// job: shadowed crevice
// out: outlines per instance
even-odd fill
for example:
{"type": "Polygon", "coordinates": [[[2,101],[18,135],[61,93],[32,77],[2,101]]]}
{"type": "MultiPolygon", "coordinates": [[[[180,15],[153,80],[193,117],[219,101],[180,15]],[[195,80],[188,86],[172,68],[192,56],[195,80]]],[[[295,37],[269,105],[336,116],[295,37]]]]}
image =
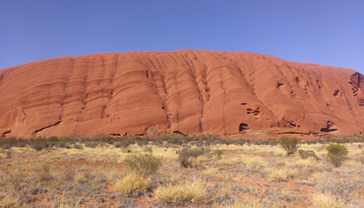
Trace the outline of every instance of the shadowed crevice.
{"type": "Polygon", "coordinates": [[[45,129],[50,128],[57,125],[63,121],[59,121],[53,124],[42,128],[34,131],[34,133],[37,133],[45,129]]]}

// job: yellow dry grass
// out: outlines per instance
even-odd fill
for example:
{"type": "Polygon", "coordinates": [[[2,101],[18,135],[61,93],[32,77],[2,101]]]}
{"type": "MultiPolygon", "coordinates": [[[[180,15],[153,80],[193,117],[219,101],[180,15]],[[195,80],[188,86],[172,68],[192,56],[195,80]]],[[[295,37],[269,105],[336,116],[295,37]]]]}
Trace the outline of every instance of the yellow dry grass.
{"type": "Polygon", "coordinates": [[[187,181],[181,182],[178,184],[168,184],[165,186],[158,187],[155,191],[155,196],[162,201],[166,203],[173,203],[177,204],[190,203],[201,203],[205,201],[207,196],[206,193],[206,183],[203,182],[199,180],[196,179],[191,182],[187,181]]]}
{"type": "Polygon", "coordinates": [[[130,195],[135,192],[138,191],[139,193],[143,193],[145,192],[147,188],[149,183],[149,179],[147,179],[138,175],[134,173],[132,173],[128,175],[116,181],[116,182],[113,188],[114,188],[114,190],[123,195],[130,195]]]}
{"type": "Polygon", "coordinates": [[[288,175],[287,176],[287,171],[283,169],[275,169],[271,170],[271,171],[269,175],[269,179],[272,181],[276,182],[285,181],[287,179],[288,175]]]}
{"type": "Polygon", "coordinates": [[[14,205],[18,203],[19,199],[19,197],[17,196],[11,197],[13,196],[6,195],[5,197],[0,200],[0,207],[3,208],[10,208],[14,206],[14,205]]]}
{"type": "Polygon", "coordinates": [[[322,193],[317,193],[312,196],[312,202],[313,208],[344,208],[346,207],[345,202],[345,200],[338,198],[338,199],[330,194],[322,193]]]}
{"type": "Polygon", "coordinates": [[[246,166],[249,170],[251,170],[255,171],[264,169],[268,165],[267,162],[261,157],[256,156],[252,157],[246,157],[242,158],[242,161],[246,166]]]}

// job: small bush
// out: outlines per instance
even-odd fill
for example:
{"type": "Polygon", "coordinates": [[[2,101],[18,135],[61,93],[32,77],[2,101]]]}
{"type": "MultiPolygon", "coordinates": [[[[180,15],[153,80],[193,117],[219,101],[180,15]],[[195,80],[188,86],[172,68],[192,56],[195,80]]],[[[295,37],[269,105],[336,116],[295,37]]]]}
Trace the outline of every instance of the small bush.
{"type": "Polygon", "coordinates": [[[52,136],[48,138],[47,137],[47,142],[53,146],[54,145],[58,143],[59,141],[58,137],[52,136]]]}
{"type": "MultiPolygon", "coordinates": [[[[192,159],[195,158],[196,158],[204,154],[205,152],[205,148],[203,147],[194,147],[192,148],[186,147],[179,151],[179,162],[181,166],[186,168],[190,166],[192,166],[192,159]]],[[[208,151],[210,151],[210,148],[207,148],[208,151]]]]}
{"type": "Polygon", "coordinates": [[[192,158],[189,152],[189,148],[183,148],[179,153],[179,159],[178,157],[180,165],[185,168],[192,166],[192,158]]]}
{"type": "Polygon", "coordinates": [[[286,151],[288,156],[293,154],[298,150],[299,146],[299,140],[295,137],[290,138],[288,137],[282,137],[278,140],[278,144],[286,151]]]}
{"type": "Polygon", "coordinates": [[[158,187],[155,191],[155,196],[162,201],[166,203],[182,204],[187,203],[192,203],[196,204],[205,202],[207,198],[206,189],[206,184],[200,181],[196,180],[195,181],[175,184],[166,184],[168,185],[162,187],[158,187]]]}
{"type": "Polygon", "coordinates": [[[9,150],[5,152],[6,158],[11,158],[12,156],[11,157],[12,152],[13,151],[9,150]]]}
{"type": "Polygon", "coordinates": [[[132,155],[128,155],[123,162],[126,167],[133,172],[137,174],[145,177],[149,176],[157,171],[161,164],[161,158],[155,157],[151,154],[134,154],[132,155]]]}
{"type": "Polygon", "coordinates": [[[204,154],[204,148],[200,147],[193,147],[189,149],[188,152],[191,157],[198,158],[196,157],[200,156],[204,154]]]}
{"type": "Polygon", "coordinates": [[[333,143],[328,146],[327,146],[326,150],[328,151],[327,158],[328,161],[332,163],[335,167],[340,167],[344,160],[345,160],[348,153],[348,152],[347,148],[343,145],[339,144],[335,144],[333,143]]]}
{"type": "Polygon", "coordinates": [[[80,144],[74,144],[73,147],[75,149],[83,149],[83,146],[80,144]]]}
{"type": "Polygon", "coordinates": [[[145,178],[135,173],[132,173],[128,175],[121,179],[117,180],[114,186],[114,190],[123,195],[125,195],[129,196],[135,193],[141,194],[145,192],[148,186],[148,180],[145,178]]]}
{"type": "Polygon", "coordinates": [[[116,142],[112,144],[117,148],[120,148],[122,146],[120,142],[116,142]]]}
{"type": "Polygon", "coordinates": [[[95,148],[100,145],[99,144],[98,142],[97,142],[86,142],[85,145],[86,147],[91,148],[95,148]]]}
{"type": "Polygon", "coordinates": [[[35,149],[36,151],[40,151],[45,148],[48,148],[49,146],[50,145],[46,142],[44,141],[42,142],[41,140],[40,142],[36,142],[31,145],[31,148],[35,149]]]}
{"type": "Polygon", "coordinates": [[[219,150],[215,150],[214,152],[216,155],[217,159],[221,159],[222,157],[223,151],[218,149],[219,150]]]}
{"type": "Polygon", "coordinates": [[[62,176],[62,180],[67,181],[71,181],[73,180],[76,173],[76,169],[74,165],[65,165],[64,167],[64,171],[62,176]]]}
{"type": "Polygon", "coordinates": [[[1,145],[1,148],[5,150],[5,149],[9,149],[13,147],[14,146],[16,145],[12,144],[6,143],[8,144],[5,144],[1,145]]]}

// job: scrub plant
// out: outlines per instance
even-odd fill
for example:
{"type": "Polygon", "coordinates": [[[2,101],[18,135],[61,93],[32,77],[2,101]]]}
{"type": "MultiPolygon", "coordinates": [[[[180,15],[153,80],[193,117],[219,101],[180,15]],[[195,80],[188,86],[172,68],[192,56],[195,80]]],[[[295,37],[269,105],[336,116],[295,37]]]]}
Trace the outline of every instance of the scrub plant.
{"type": "Polygon", "coordinates": [[[293,154],[298,150],[299,146],[299,140],[295,137],[289,138],[291,137],[282,137],[278,140],[278,144],[287,152],[287,156],[289,156],[293,154]]]}
{"type": "Polygon", "coordinates": [[[147,154],[137,154],[129,155],[125,158],[123,162],[124,164],[130,171],[142,176],[147,177],[151,175],[156,172],[161,165],[161,158],[156,157],[149,153],[147,154]]]}
{"type": "Polygon", "coordinates": [[[326,150],[328,151],[327,156],[327,160],[332,163],[335,167],[340,167],[348,154],[348,150],[347,149],[344,145],[332,143],[328,146],[327,146],[326,150]]]}

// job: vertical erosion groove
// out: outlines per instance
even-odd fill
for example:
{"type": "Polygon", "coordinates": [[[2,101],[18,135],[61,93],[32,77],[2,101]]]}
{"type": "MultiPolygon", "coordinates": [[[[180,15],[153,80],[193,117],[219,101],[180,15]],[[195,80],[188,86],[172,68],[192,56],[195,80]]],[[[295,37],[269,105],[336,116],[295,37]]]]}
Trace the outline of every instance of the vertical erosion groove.
{"type": "Polygon", "coordinates": [[[167,97],[166,99],[168,93],[166,88],[164,75],[162,74],[165,70],[165,69],[160,63],[156,63],[160,66],[157,68],[153,61],[157,59],[157,62],[159,57],[149,56],[148,60],[151,65],[153,69],[154,70],[151,70],[147,69],[146,75],[150,82],[152,83],[156,90],[156,93],[158,93],[160,100],[162,104],[162,108],[166,116],[167,121],[166,126],[169,134],[171,131],[170,129],[171,127],[168,104],[167,106],[166,101],[167,97]],[[159,76],[160,82],[160,84],[157,78],[157,76],[159,76]],[[161,86],[162,90],[159,90],[161,86]]]}
{"type": "MultiPolygon", "coordinates": [[[[200,135],[202,132],[203,134],[203,127],[202,120],[204,108],[204,104],[205,102],[203,98],[202,91],[199,84],[200,82],[204,83],[203,80],[200,80],[197,78],[200,73],[200,71],[197,71],[197,70],[194,64],[193,60],[192,60],[186,55],[183,57],[188,65],[188,67],[191,72],[192,79],[194,82],[198,93],[200,104],[201,102],[200,115],[198,121],[198,127],[200,135]]],[[[192,54],[196,59],[197,59],[196,55],[192,54]]],[[[194,57],[193,59],[195,59],[194,57]]]]}

